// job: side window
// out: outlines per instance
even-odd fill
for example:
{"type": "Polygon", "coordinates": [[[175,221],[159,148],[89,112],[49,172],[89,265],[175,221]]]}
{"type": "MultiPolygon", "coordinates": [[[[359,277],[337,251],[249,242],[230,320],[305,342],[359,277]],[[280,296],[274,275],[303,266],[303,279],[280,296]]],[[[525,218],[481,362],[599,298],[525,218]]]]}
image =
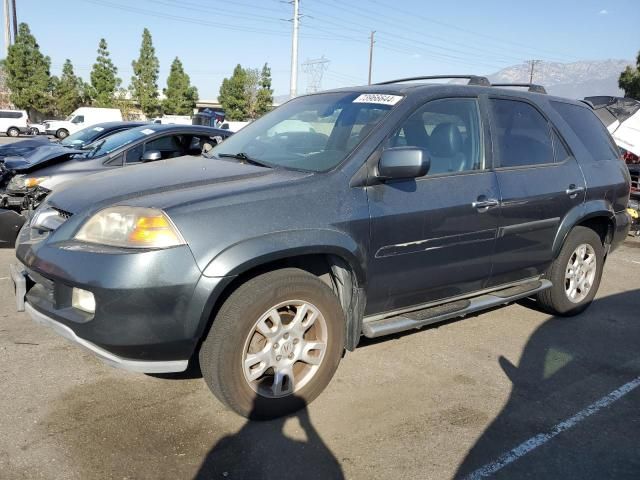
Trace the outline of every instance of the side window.
{"type": "Polygon", "coordinates": [[[558,163],[564,162],[568,158],[572,156],[572,155],[567,148],[564,143],[557,134],[553,131],[553,136],[554,152],[555,162],[558,163]]]}
{"type": "Polygon", "coordinates": [[[81,116],[76,116],[73,118],[71,123],[76,124],[80,123],[84,123],[84,116],[80,115],[81,116]]]}
{"type": "Polygon", "coordinates": [[[129,149],[126,153],[126,162],[127,164],[140,162],[144,151],[144,143],[141,143],[129,149]]]}
{"type": "Polygon", "coordinates": [[[182,145],[182,138],[175,135],[170,135],[161,137],[151,140],[145,144],[145,148],[144,151],[155,150],[160,151],[163,160],[176,157],[183,155],[185,150],[182,145]]]}
{"type": "Polygon", "coordinates": [[[484,169],[484,162],[479,110],[477,100],[466,98],[454,98],[431,101],[413,114],[390,136],[385,147],[412,146],[425,149],[429,153],[431,165],[428,175],[484,169]]]}
{"type": "Polygon", "coordinates": [[[590,156],[592,161],[613,159],[619,157],[618,149],[612,140],[607,130],[600,120],[593,112],[590,108],[560,102],[552,101],[550,105],[559,113],[582,143],[590,156]]]}
{"type": "Polygon", "coordinates": [[[493,119],[493,133],[495,145],[498,151],[500,167],[508,167],[531,166],[554,163],[554,155],[550,126],[542,114],[532,106],[524,102],[514,100],[490,99],[491,108],[493,119]]]}

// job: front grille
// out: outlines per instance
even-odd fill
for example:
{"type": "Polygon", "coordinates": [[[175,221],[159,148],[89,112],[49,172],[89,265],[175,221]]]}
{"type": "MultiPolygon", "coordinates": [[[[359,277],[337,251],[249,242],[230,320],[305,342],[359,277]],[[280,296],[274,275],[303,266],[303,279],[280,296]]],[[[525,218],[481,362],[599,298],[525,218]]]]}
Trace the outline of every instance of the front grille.
{"type": "Polygon", "coordinates": [[[53,207],[52,206],[53,210],[57,211],[59,216],[63,218],[65,221],[69,219],[73,214],[71,213],[58,208],[53,207]]]}

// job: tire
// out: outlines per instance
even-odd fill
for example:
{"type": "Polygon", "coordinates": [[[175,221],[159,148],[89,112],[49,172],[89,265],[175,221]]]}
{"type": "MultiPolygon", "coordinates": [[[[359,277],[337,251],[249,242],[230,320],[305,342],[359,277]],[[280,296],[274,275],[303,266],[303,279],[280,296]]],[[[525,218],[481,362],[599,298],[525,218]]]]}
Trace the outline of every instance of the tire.
{"type": "Polygon", "coordinates": [[[569,233],[559,254],[544,276],[553,283],[552,287],[539,293],[537,299],[540,305],[549,313],[562,316],[569,316],[576,315],[584,311],[592,302],[597,292],[602,275],[604,259],[604,248],[601,239],[597,233],[589,228],[578,226],[569,233]],[[584,263],[579,268],[574,266],[579,264],[582,250],[578,251],[580,247],[585,247],[583,259],[584,263]],[[595,266],[590,265],[588,258],[593,258],[595,266]],[[573,265],[570,269],[569,265],[570,260],[573,265]],[[584,278],[584,283],[580,281],[584,278]]]}
{"type": "Polygon", "coordinates": [[[215,396],[236,413],[251,419],[269,419],[295,412],[314,400],[325,388],[336,371],[344,350],[344,314],[338,299],[330,287],[316,277],[300,269],[288,268],[260,275],[239,286],[222,305],[199,351],[199,360],[204,379],[215,396]],[[275,309],[280,313],[275,317],[268,314],[275,309]],[[271,340],[259,332],[267,330],[271,340]],[[324,348],[314,349],[310,347],[321,346],[324,340],[324,348]],[[290,371],[292,376],[278,372],[290,371]],[[253,360],[259,356],[265,362],[253,360]],[[257,376],[253,382],[249,376],[257,376]]]}
{"type": "Polygon", "coordinates": [[[39,131],[37,128],[33,127],[29,129],[29,135],[36,136],[38,136],[40,132],[39,131]]]}
{"type": "Polygon", "coordinates": [[[12,137],[18,137],[20,133],[19,129],[15,127],[11,127],[6,131],[7,136],[12,137]]]}
{"type": "Polygon", "coordinates": [[[56,137],[61,140],[65,138],[69,135],[69,132],[65,129],[59,129],[56,133],[56,137]]]}

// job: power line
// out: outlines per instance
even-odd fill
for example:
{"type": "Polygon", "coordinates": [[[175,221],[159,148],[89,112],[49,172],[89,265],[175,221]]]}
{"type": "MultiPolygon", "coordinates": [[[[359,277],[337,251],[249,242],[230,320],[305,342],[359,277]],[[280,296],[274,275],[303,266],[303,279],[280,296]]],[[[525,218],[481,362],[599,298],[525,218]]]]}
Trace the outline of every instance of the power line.
{"type": "Polygon", "coordinates": [[[323,75],[327,69],[330,61],[323,56],[321,58],[310,60],[308,60],[301,65],[303,71],[307,76],[307,86],[306,93],[314,93],[321,90],[322,79],[323,75]]]}

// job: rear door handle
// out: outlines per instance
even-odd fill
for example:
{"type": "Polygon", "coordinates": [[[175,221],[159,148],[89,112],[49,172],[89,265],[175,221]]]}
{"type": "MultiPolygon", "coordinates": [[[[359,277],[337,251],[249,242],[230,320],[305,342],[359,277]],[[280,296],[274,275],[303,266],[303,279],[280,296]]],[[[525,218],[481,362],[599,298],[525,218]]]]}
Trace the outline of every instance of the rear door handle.
{"type": "Polygon", "coordinates": [[[578,195],[576,194],[583,192],[586,188],[582,186],[577,188],[575,184],[571,184],[567,190],[566,189],[566,193],[570,198],[574,198],[578,195]]]}
{"type": "Polygon", "coordinates": [[[499,201],[495,199],[483,199],[481,200],[480,198],[472,203],[472,207],[481,210],[485,210],[490,208],[499,206],[499,201]]]}

